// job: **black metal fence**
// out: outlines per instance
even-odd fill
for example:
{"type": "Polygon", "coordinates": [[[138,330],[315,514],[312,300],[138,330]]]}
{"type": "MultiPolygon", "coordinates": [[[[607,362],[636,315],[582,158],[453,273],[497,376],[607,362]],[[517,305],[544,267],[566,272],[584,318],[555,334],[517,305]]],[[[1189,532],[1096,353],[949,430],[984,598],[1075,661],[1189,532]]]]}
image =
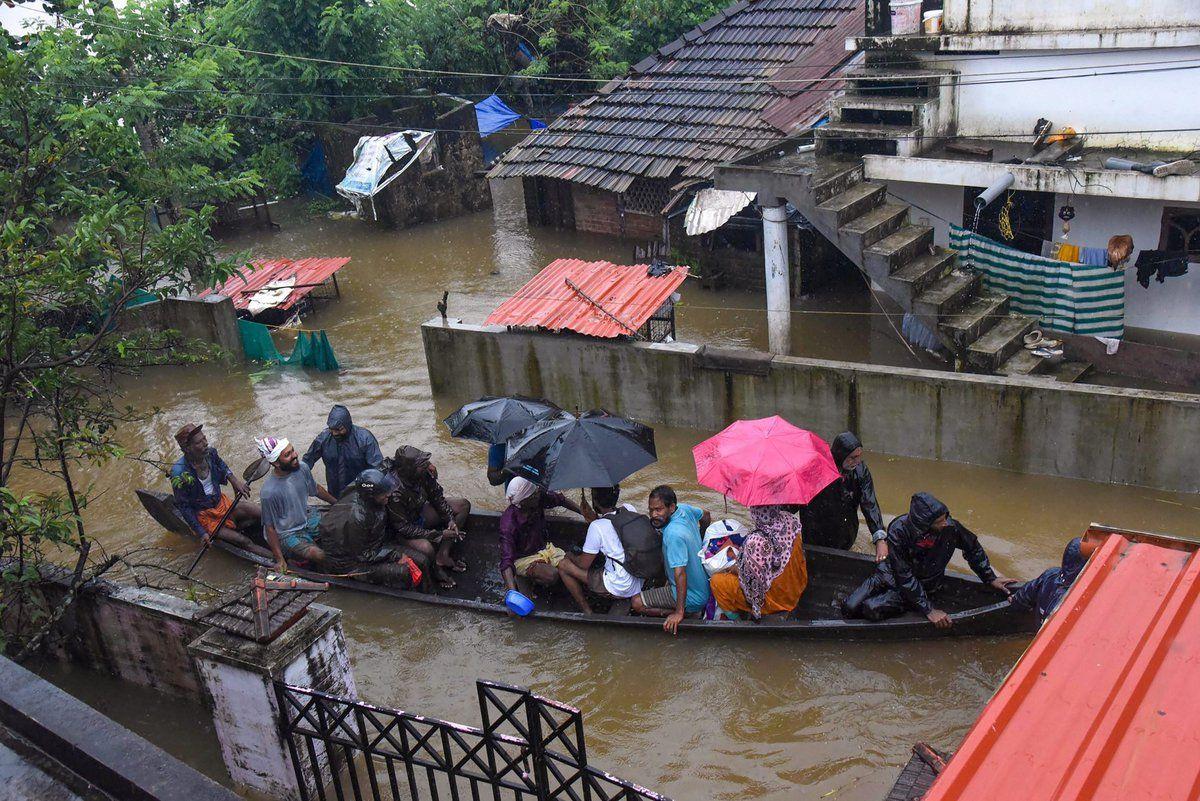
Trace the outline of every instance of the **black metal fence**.
{"type": "Polygon", "coordinates": [[[671,801],[665,797],[588,765],[581,713],[577,709],[537,695],[523,688],[478,680],[477,689],[482,727],[476,728],[398,710],[392,710],[281,683],[274,685],[280,709],[280,727],[289,749],[303,800],[440,801],[482,801],[671,801]]]}

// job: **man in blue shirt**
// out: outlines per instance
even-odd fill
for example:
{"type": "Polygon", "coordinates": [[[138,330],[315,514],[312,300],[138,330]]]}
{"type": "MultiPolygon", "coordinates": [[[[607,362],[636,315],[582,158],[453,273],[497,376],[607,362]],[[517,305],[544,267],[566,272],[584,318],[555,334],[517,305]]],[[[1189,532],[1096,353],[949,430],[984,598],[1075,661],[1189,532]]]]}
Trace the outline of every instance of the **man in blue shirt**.
{"type": "Polygon", "coordinates": [[[668,581],[667,586],[644,590],[632,600],[633,612],[652,616],[665,617],[664,630],[677,635],[678,626],[685,616],[702,612],[710,598],[709,581],[699,554],[702,547],[701,530],[706,529],[711,522],[711,514],[694,506],[678,503],[676,494],[670,486],[660,485],[651,491],[648,504],[649,517],[653,525],[662,531],[664,566],[668,581]]]}

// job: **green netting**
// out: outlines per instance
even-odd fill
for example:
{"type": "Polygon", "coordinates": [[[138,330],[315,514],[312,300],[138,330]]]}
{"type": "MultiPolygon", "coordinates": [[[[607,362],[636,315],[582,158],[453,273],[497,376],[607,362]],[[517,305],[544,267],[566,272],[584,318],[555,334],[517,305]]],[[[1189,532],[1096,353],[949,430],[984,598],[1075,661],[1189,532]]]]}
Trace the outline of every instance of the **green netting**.
{"type": "Polygon", "coordinates": [[[324,331],[311,332],[301,331],[298,335],[293,351],[286,359],[278,350],[268,328],[264,325],[239,318],[238,323],[245,355],[249,359],[271,362],[288,366],[298,366],[311,367],[324,371],[338,370],[340,366],[324,331]]]}

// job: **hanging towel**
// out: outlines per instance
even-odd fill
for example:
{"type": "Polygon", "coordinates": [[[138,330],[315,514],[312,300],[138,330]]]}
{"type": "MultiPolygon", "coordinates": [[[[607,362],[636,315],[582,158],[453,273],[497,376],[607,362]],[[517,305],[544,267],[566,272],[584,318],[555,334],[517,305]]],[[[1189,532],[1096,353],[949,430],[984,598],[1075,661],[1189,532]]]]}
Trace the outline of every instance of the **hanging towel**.
{"type": "Polygon", "coordinates": [[[1108,251],[1108,247],[1080,247],[1079,262],[1084,265],[1109,267],[1108,251]]]}
{"type": "Polygon", "coordinates": [[[278,350],[268,328],[261,324],[239,318],[239,329],[245,354],[250,359],[271,362],[287,366],[313,367],[323,371],[331,371],[341,369],[324,330],[313,332],[302,331],[298,334],[294,348],[288,357],[283,357],[278,350]]]}
{"type": "Polygon", "coordinates": [[[1044,327],[1064,332],[1121,338],[1124,331],[1125,285],[1123,271],[1045,258],[1020,251],[958,226],[950,225],[950,247],[958,253],[962,263],[984,274],[984,288],[1009,295],[1012,311],[1040,318],[1044,327]]]}
{"type": "Polygon", "coordinates": [[[1080,263],[1080,246],[1067,243],[1060,244],[1056,258],[1061,261],[1075,263],[1080,263]]]}

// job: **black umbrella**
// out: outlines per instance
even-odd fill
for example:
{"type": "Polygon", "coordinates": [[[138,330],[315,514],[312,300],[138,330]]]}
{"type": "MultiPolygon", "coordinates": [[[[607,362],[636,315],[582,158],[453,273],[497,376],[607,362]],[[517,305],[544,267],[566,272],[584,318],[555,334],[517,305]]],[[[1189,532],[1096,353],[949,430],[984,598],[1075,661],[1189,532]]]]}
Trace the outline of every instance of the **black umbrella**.
{"type": "Polygon", "coordinates": [[[488,396],[464,405],[444,421],[453,436],[495,444],[503,443],[515,434],[539,421],[565,414],[558,406],[544,399],[536,399],[519,396],[499,397],[488,396]]]}
{"type": "Polygon", "coordinates": [[[657,460],[652,428],[598,409],[577,417],[565,413],[565,417],[538,422],[511,438],[507,443],[505,468],[514,474],[525,477],[550,490],[606,486],[613,486],[638,470],[657,460]]]}

